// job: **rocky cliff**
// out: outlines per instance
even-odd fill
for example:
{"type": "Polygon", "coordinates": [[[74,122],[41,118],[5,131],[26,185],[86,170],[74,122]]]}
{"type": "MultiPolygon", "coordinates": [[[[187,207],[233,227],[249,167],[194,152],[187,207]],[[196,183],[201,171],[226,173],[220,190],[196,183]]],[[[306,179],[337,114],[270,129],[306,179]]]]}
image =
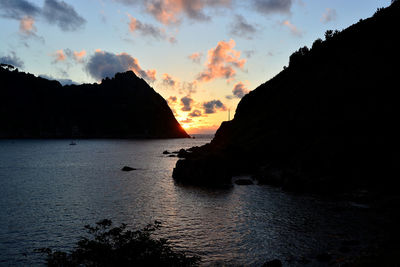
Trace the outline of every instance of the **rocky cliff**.
{"type": "Polygon", "coordinates": [[[0,69],[0,137],[5,138],[180,138],[189,137],[176,120],[166,101],[147,84],[144,80],[139,78],[131,71],[116,74],[112,79],[106,78],[99,84],[90,84],[62,86],[59,82],[36,77],[34,75],[21,72],[9,65],[3,65],[0,69]]]}
{"type": "Polygon", "coordinates": [[[399,147],[399,136],[400,94],[398,82],[400,53],[396,27],[400,12],[400,1],[394,1],[391,6],[377,10],[373,17],[359,22],[342,31],[326,31],[325,40],[317,39],[311,48],[302,47],[290,57],[289,66],[273,78],[245,96],[238,105],[234,119],[221,125],[211,143],[199,148],[195,148],[182,160],[178,161],[173,173],[174,179],[179,182],[206,185],[229,184],[232,175],[251,174],[261,183],[280,185],[288,189],[317,191],[348,190],[359,188],[392,189],[396,183],[400,166],[399,147]]]}

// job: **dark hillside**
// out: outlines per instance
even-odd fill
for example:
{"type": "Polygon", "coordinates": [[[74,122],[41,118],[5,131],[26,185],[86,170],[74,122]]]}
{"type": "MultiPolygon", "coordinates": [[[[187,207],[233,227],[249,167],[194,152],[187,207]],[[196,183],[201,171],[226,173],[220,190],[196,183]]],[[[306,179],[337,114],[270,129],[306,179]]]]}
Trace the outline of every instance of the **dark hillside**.
{"type": "Polygon", "coordinates": [[[359,22],[340,32],[326,31],[325,40],[316,40],[311,49],[304,47],[295,52],[290,58],[289,66],[276,76],[244,97],[239,104],[233,121],[223,122],[211,144],[193,150],[185,159],[178,162],[173,174],[176,181],[199,184],[229,184],[231,176],[243,173],[253,174],[262,183],[281,185],[291,190],[331,191],[361,188],[370,188],[388,190],[396,183],[400,166],[399,141],[400,92],[398,79],[400,55],[396,24],[400,15],[400,2],[395,0],[390,7],[378,10],[373,17],[359,22]]]}
{"type": "Polygon", "coordinates": [[[114,78],[103,80],[101,84],[87,84],[62,86],[58,81],[51,81],[18,71],[9,66],[3,65],[0,69],[0,79],[1,83],[0,96],[0,138],[174,138],[189,137],[176,120],[166,101],[147,84],[144,80],[139,78],[131,71],[116,74],[114,78]]]}

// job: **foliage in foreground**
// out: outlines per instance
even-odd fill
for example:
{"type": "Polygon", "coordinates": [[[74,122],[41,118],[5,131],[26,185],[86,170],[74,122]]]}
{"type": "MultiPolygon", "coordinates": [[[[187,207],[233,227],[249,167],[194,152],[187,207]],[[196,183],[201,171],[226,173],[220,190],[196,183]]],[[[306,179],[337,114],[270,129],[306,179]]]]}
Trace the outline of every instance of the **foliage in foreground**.
{"type": "Polygon", "coordinates": [[[47,265],[50,266],[197,266],[200,258],[196,256],[191,257],[182,252],[177,252],[172,249],[169,243],[166,239],[155,239],[151,237],[151,234],[160,227],[160,223],[156,221],[152,224],[148,225],[141,230],[131,231],[126,229],[126,225],[122,224],[121,226],[112,228],[112,221],[106,219],[101,221],[97,222],[95,226],[86,225],[85,227],[91,238],[83,238],[77,243],[77,247],[72,252],[68,253],[60,251],[53,251],[49,248],[41,249],[40,252],[47,254],[47,265]]]}

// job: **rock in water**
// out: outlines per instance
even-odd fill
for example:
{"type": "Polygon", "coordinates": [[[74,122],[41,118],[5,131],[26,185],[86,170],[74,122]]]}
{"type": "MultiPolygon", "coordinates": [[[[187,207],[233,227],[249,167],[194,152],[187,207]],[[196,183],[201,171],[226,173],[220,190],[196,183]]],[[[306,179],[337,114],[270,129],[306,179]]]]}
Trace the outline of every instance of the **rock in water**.
{"type": "Polygon", "coordinates": [[[128,172],[130,171],[137,170],[137,169],[127,166],[125,166],[120,170],[128,172]]]}

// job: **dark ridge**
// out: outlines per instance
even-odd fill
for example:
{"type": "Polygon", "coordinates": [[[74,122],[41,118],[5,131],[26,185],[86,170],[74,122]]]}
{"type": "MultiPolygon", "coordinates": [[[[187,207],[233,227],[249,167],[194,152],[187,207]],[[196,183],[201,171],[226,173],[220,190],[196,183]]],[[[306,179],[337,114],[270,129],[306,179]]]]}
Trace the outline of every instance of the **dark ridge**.
{"type": "Polygon", "coordinates": [[[199,148],[193,148],[186,158],[178,161],[173,173],[174,179],[179,182],[205,185],[228,184],[232,175],[251,174],[261,183],[278,185],[290,190],[328,192],[339,192],[364,188],[376,190],[397,190],[396,184],[400,166],[399,142],[400,92],[398,88],[398,80],[400,56],[396,25],[400,16],[400,1],[394,1],[390,7],[378,9],[373,17],[362,20],[342,31],[326,31],[325,40],[317,39],[311,49],[304,47],[295,52],[290,58],[289,66],[273,78],[245,96],[238,105],[235,116],[232,121],[222,123],[211,143],[199,148]]]}
{"type": "Polygon", "coordinates": [[[88,84],[63,86],[57,81],[52,81],[19,71],[10,65],[2,64],[0,68],[0,138],[185,138],[189,136],[176,120],[166,101],[147,84],[144,80],[139,78],[131,71],[116,74],[112,79],[106,78],[99,84],[88,84]]]}

